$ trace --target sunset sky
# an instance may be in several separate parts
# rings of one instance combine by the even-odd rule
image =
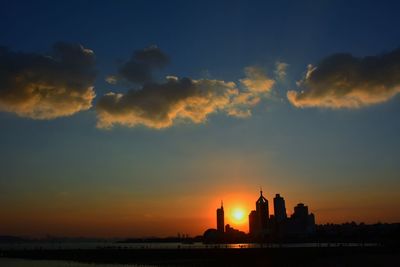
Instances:
[[[201,234],[208,228],[216,226],[215,211],[224,200],[226,222],[243,231],[248,231],[247,214],[253,209],[261,186],[273,212],[272,200],[277,192],[285,198],[287,211],[291,214],[295,205],[303,201],[315,215],[317,223],[367,222],[400,222],[400,3],[396,1],[60,1],[33,1],[1,0],[0,16],[0,235],[43,236],[47,234],[65,236],[170,236],[178,233]],[[246,219],[240,222],[233,221],[232,211],[242,209]]]

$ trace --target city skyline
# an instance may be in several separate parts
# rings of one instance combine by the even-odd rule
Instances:
[[[43,237],[47,235],[113,237],[174,236],[178,231],[194,236],[215,225],[216,207],[223,199],[225,220],[223,224],[247,233],[249,213],[254,209],[254,194],[256,186],[263,185],[263,197],[269,201],[268,220],[275,207],[274,196],[281,221],[289,220],[297,203],[306,203],[316,216],[316,224],[351,222],[372,224],[379,222],[395,223],[400,221],[400,163],[399,115],[400,111],[400,39],[398,1],[258,1],[155,1],[48,1],[2,0],[0,12],[0,235]]]
[[[283,233],[292,234],[296,233],[311,234],[315,231],[315,215],[309,212],[308,206],[303,203],[298,203],[295,207],[294,205],[293,213],[288,216],[286,210],[286,206],[284,198],[278,193],[276,193],[273,202],[273,212],[270,213],[268,200],[264,197],[262,189],[260,187],[260,196],[255,202],[255,209],[250,211],[248,215],[248,220],[243,220],[245,211],[244,211],[239,207],[235,207],[228,216],[228,220],[230,223],[225,224],[225,216],[223,202],[221,199],[221,207],[216,209],[216,229],[211,228],[206,231],[214,230],[223,240],[223,236],[226,232],[225,228],[236,230],[230,226],[232,225],[242,226],[243,223],[247,223],[248,227],[248,231],[243,231],[242,227],[239,229],[254,238],[258,236],[269,236],[280,227],[282,232]],[[300,222],[300,230],[298,225]],[[288,229],[284,229],[285,226]]]

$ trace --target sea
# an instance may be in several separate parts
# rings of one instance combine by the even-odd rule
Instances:
[[[127,243],[105,242],[49,242],[33,242],[29,243],[0,244],[0,250],[19,250],[42,249],[94,249],[98,248],[121,249],[202,249],[206,248],[215,249],[243,249],[275,247],[327,247],[350,246],[376,246],[379,244],[369,243],[365,244],[355,243],[303,243],[281,244],[256,244],[252,243],[234,244],[211,244],[195,243],[191,244],[175,243]],[[124,267],[157,267],[157,265],[117,264],[96,264],[92,263],[88,264],[65,261],[41,260],[14,259],[1,257],[0,253],[0,267]]]
[[[144,265],[126,264],[122,265],[118,264],[95,264],[91,263],[91,264],[78,263],[74,262],[63,261],[31,260],[19,259],[1,258],[0,256],[0,266],[3,267],[159,267],[154,265]]]

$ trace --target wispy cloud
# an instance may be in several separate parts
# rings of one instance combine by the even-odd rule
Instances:
[[[4,47],[0,48],[0,111],[15,113],[19,116],[35,119],[53,119],[58,117],[69,116],[78,112],[89,109],[92,105],[92,101],[95,96],[93,85],[96,74],[94,67],[95,63],[93,51],[85,48],[78,44],[58,43],[53,46],[53,52],[47,55],[32,53],[14,52]]]
[[[358,108],[375,104],[386,102],[400,92],[400,48],[391,52],[376,56],[371,56],[362,58],[358,58],[348,54],[335,54],[326,58],[315,66],[309,65],[306,75],[298,84],[301,91],[288,91],[287,96],[290,102],[297,107],[316,107],[337,109],[340,108]]]
[[[262,68],[254,66],[249,66],[251,67],[246,67],[245,70],[246,77],[242,79],[240,79],[240,82],[250,91],[248,92],[257,93],[265,93],[270,91],[275,82],[266,75],[264,70]]]
[[[274,73],[277,80],[284,81],[286,78],[287,72],[286,72],[289,65],[290,64],[284,63],[286,62],[277,61],[275,64],[275,69]]]

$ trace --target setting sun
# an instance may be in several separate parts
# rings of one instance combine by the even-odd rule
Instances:
[[[231,217],[232,223],[237,224],[242,224],[246,222],[246,220],[245,211],[241,208],[234,208],[231,213]]]
[[[242,220],[244,216],[244,212],[241,210],[238,210],[234,211],[233,217],[237,220]]]

